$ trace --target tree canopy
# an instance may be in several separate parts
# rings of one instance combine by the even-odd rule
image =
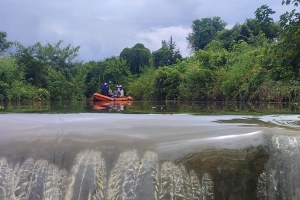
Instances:
[[[12,42],[7,41],[6,36],[7,38],[7,34],[4,32],[0,32],[0,55],[4,53],[12,44]]]
[[[151,53],[149,49],[144,46],[143,44],[139,43],[138,43],[131,48],[124,48],[120,54],[120,58],[124,59],[128,64],[130,69],[130,72],[133,74],[139,74],[141,73],[141,69],[146,66],[149,66],[150,64]]]
[[[211,41],[217,37],[217,33],[223,30],[227,24],[219,17],[214,17],[212,18],[206,18],[194,20],[192,24],[192,31],[193,32],[188,35],[187,40],[191,49],[195,51],[202,49]]]
[[[179,61],[180,59],[181,61],[182,57],[179,50],[177,48],[176,50],[176,45],[171,36],[170,39],[168,42],[164,40],[162,42],[162,47],[156,51],[152,52],[153,62],[154,67],[165,66],[172,65],[176,63],[178,58]]]
[[[300,15],[297,11],[299,0],[283,0],[284,5],[294,4],[295,10],[281,14],[279,22],[272,18],[274,11],[266,5],[259,7],[254,13],[254,19],[247,19],[242,23],[229,28],[220,17],[197,19],[192,22],[192,31],[186,38],[193,52],[192,56],[183,59],[172,37],[167,41],[162,39],[161,47],[151,53],[143,44],[139,43],[130,48],[124,48],[119,56],[95,61],[81,62],[77,60],[79,46],[65,45],[61,40],[54,44],[46,44],[38,43],[26,47],[20,44],[7,41],[7,36],[6,32],[0,32],[0,101],[41,100],[65,100],[76,99],[81,100],[89,98],[93,93],[98,91],[101,83],[105,79],[113,87],[118,83],[122,84],[127,94],[138,100],[186,100],[190,101],[215,100],[254,101],[300,101]]]

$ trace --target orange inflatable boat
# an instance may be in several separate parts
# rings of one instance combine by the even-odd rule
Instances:
[[[95,101],[133,101],[133,98],[131,96],[116,98],[106,96],[98,93],[94,93],[92,97],[92,100]]]

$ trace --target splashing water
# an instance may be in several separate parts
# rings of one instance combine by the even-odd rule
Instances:
[[[271,151],[272,153],[266,167],[266,171],[261,174],[258,180],[257,195],[258,199],[263,199],[261,200],[270,199],[299,199],[300,195],[300,169],[300,136],[280,136],[274,135],[271,139]]]
[[[112,170],[107,169],[103,158],[101,152],[86,150],[78,153],[75,159],[72,169],[68,173],[66,169],[61,169],[45,160],[34,160],[30,158],[21,163],[13,164],[9,163],[6,158],[0,158],[0,199],[14,200],[37,200],[41,199],[50,200],[57,200],[61,199],[72,200],[87,200],[106,199],[110,200],[121,199],[127,200],[132,199],[202,199],[213,199],[213,183],[209,174],[205,173],[202,178],[199,179],[195,171],[188,172],[182,164],[176,164],[170,161],[164,161],[158,162],[158,158],[156,153],[149,151],[145,152],[141,159],[135,150],[125,151],[120,154]]]

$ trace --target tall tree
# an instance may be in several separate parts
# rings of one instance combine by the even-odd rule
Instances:
[[[286,69],[292,69],[294,75],[299,81],[300,79],[300,25],[300,13],[295,11],[297,10],[295,9],[290,12],[287,12],[280,16],[280,25],[282,26],[283,30],[280,36],[279,45],[278,43],[279,58],[281,61],[281,66],[282,66]],[[296,8],[299,4],[300,0],[294,0],[292,1]],[[290,4],[291,2],[290,0],[286,0],[288,1],[283,1],[284,4]]]
[[[128,79],[132,78],[131,77],[131,74],[128,66],[124,60],[116,58],[117,57],[112,57],[107,59],[103,62],[103,63],[105,67],[103,73],[104,80],[107,80],[113,83],[119,83],[123,85],[123,87],[126,87],[127,85]]]
[[[230,29],[225,29],[219,32],[218,35],[218,41],[219,39],[222,43],[224,48],[228,50],[229,50],[235,41],[239,40],[240,36],[241,29],[241,25],[237,24],[235,26]]]
[[[176,50],[176,45],[174,41],[173,40],[172,35],[167,43],[164,39],[162,42],[162,47],[156,51],[155,50],[152,54],[153,59],[153,63],[155,67],[171,65],[176,63],[177,59],[181,60],[182,58],[182,57],[179,50],[177,48]]]
[[[270,17],[270,15],[277,13],[274,11],[266,5],[262,5],[262,6],[258,8],[255,12],[257,23],[259,30],[263,32],[266,36],[266,37],[270,39],[274,39],[277,38],[279,33],[280,29],[279,25],[276,23],[274,23],[273,18]],[[259,34],[254,34],[257,35]]]
[[[258,20],[266,23],[270,23],[274,21],[273,20],[270,16],[271,15],[275,13],[277,13],[271,9],[266,5],[262,5],[262,6],[258,8],[255,12],[256,19],[258,19]]]
[[[132,74],[140,74],[142,68],[146,66],[149,66],[150,64],[151,53],[149,49],[144,46],[143,44],[138,43],[131,48],[124,48],[120,54],[120,58],[124,59],[127,63],[129,66],[130,70]]]
[[[300,0],[282,0],[282,4],[290,5],[289,4],[291,3],[295,5],[293,6],[298,6],[300,4]]]
[[[32,85],[38,88],[43,88],[48,90],[51,95],[51,99],[63,99],[72,98],[73,89],[79,83],[74,83],[73,78],[76,71],[74,68],[74,60],[78,53],[79,47],[73,47],[70,45],[63,47],[61,46],[62,42],[61,41],[53,45],[49,44],[45,45],[38,43],[32,46],[26,47],[19,45],[15,56],[18,64],[24,70],[25,80]]]
[[[240,34],[238,38],[237,37],[237,41],[242,40],[247,42],[249,38],[253,36],[254,35],[258,35],[259,33],[258,28],[256,24],[256,21],[250,19],[246,19],[248,20],[244,23],[242,25],[240,29]]]
[[[74,65],[74,59],[78,56],[79,46],[73,48],[70,44],[63,47],[62,44],[62,40],[53,45],[51,44],[42,45],[41,43],[36,43],[35,45],[27,47],[23,47],[21,44],[18,48],[16,56],[20,64],[27,66],[29,69],[31,66],[27,64],[29,57],[33,62],[37,63],[38,67],[46,66],[48,68],[53,70],[60,71],[65,75],[69,75],[71,69]]]
[[[46,88],[47,86],[47,69],[46,64],[43,63],[39,60],[35,58],[35,48],[31,47],[25,48],[27,47],[19,46],[17,51],[16,58],[17,62],[24,72],[24,77],[27,82],[39,88]]]
[[[74,47],[69,44],[65,46],[62,46],[63,42],[64,41],[58,41],[57,43],[53,45],[48,43],[49,44],[43,45],[40,43],[35,44],[32,48],[34,49],[35,53],[34,52],[34,57],[40,62],[49,64],[52,69],[63,71],[69,68],[73,67],[73,62],[76,57],[77,57],[78,53],[80,47],[78,46]]]
[[[224,30],[224,29],[227,24],[219,17],[214,17],[212,18],[206,18],[194,20],[192,24],[192,33],[189,33],[188,37],[187,38],[190,48],[195,51],[202,49],[211,41],[217,37],[217,33],[220,31]]]
[[[12,44],[11,42],[7,41],[6,36],[7,38],[7,36],[6,32],[0,32],[0,55],[4,53]]]

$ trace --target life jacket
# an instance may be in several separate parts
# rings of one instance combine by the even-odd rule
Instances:
[[[102,83],[101,85],[101,89],[102,91],[106,91],[107,87],[107,83]]]

